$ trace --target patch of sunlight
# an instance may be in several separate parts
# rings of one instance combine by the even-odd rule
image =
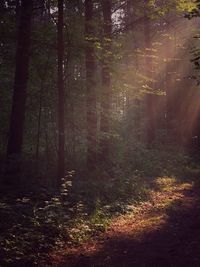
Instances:
[[[148,226],[156,225],[162,223],[166,221],[166,215],[164,214],[160,215],[157,215],[150,217],[143,221],[143,223],[144,221],[143,226],[147,227]]]
[[[173,204],[174,200],[173,198],[166,198],[161,201],[163,202],[160,202],[157,206],[158,208],[167,209],[168,208]]]
[[[176,183],[176,179],[173,177],[158,177],[156,180],[156,184],[162,188],[174,186]]]
[[[162,177],[158,177],[155,182],[159,190],[152,190],[150,193],[150,199],[135,206],[130,206],[130,210],[128,214],[123,215],[115,219],[110,228],[115,230],[110,233],[117,235],[124,235],[128,236],[132,238],[136,238],[138,241],[142,240],[145,234],[160,230],[167,223],[170,213],[178,211],[180,209],[190,208],[192,204],[193,206],[192,198],[187,196],[186,191],[191,190],[193,186],[193,182],[189,183],[177,181],[175,177],[170,177],[164,176]]]
[[[194,182],[190,182],[192,183],[183,183],[179,185],[179,189],[181,190],[185,190],[190,189],[194,186]]]
[[[160,215],[156,215],[148,217],[150,218],[145,218],[145,219],[140,221],[140,222],[134,230],[133,230],[132,234],[135,238],[139,239],[144,237],[142,236],[148,232],[150,232],[155,231],[161,229],[166,222],[168,217],[166,214],[162,214]]]
[[[184,190],[192,188],[193,184],[194,183],[179,183],[175,180],[177,179],[173,177],[167,177],[163,176],[165,177],[158,177],[155,182],[158,187],[163,191],[167,191],[180,190]]]

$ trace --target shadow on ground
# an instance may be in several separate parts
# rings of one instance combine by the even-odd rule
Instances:
[[[101,248],[92,253],[83,252],[78,255],[68,255],[64,257],[62,263],[54,265],[61,267],[65,266],[70,267],[130,267],[134,266],[139,267],[200,267],[200,195],[200,191],[193,187],[187,189],[183,189],[182,192],[183,196],[181,200],[173,200],[165,210],[165,219],[160,226],[151,228],[136,236],[134,235],[133,230],[125,233],[121,232],[107,237],[103,240]],[[159,214],[160,210],[156,210],[155,213]]]

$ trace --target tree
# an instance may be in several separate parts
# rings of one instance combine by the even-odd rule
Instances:
[[[60,183],[60,179],[64,177],[65,173],[65,129],[64,116],[65,103],[64,98],[65,100],[64,83],[63,75],[64,53],[64,49],[63,28],[63,0],[58,0],[58,14],[57,35],[57,43],[58,65],[57,81],[58,91],[58,186]]]
[[[7,155],[8,159],[13,158],[19,161],[21,156],[22,151],[23,137],[24,127],[25,113],[25,109],[27,94],[27,88],[29,69],[29,57],[31,29],[31,23],[33,7],[33,0],[28,1],[22,0],[21,5],[21,12],[17,42],[16,57],[15,73],[13,93],[12,104],[12,108],[10,122],[9,136],[7,150]]]
[[[96,86],[95,76],[96,68],[94,50],[94,37],[93,4],[93,0],[85,0],[85,36],[86,40],[85,57],[86,79],[86,95],[87,121],[87,165],[89,170],[94,166],[96,162],[97,136],[97,122],[96,99],[96,91],[95,84]]]
[[[110,121],[111,99],[111,79],[110,75],[111,53],[111,47],[112,29],[111,8],[111,4],[110,0],[103,0],[102,2],[103,18],[103,47],[102,70],[102,83],[101,106],[101,110],[100,129],[101,133],[100,146],[101,155],[100,159],[105,163],[109,160],[110,140]]]
[[[145,66],[146,75],[149,81],[151,82],[148,82],[148,87],[150,87],[150,92],[147,93],[146,98],[146,109],[147,123],[146,128],[147,134],[146,139],[147,137],[147,144],[150,145],[154,142],[155,138],[156,125],[155,124],[155,115],[156,117],[155,110],[155,97],[152,89],[153,89],[152,74],[153,71],[152,66],[152,60],[151,55],[152,51],[151,36],[150,37],[151,31],[150,26],[151,20],[149,16],[145,10],[144,28],[145,48],[146,55],[145,56],[145,61],[146,59]],[[147,4],[147,1],[144,2]]]

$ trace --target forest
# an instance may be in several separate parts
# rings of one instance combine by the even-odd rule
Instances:
[[[200,49],[200,0],[0,0],[0,267],[12,266],[21,267],[42,266],[71,267],[200,267],[200,261]]]

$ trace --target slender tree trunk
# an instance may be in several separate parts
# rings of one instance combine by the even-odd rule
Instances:
[[[139,97],[135,97],[131,96],[129,101],[130,107],[129,109],[128,107],[129,116],[132,117],[134,113],[134,125],[132,122],[130,131],[131,137],[129,138],[133,138],[133,134],[135,133],[136,139],[138,142],[141,141],[141,101]],[[126,22],[126,28],[130,30],[131,36],[131,46],[130,48],[135,50],[137,47],[137,38],[136,40],[134,29],[130,27],[131,21],[134,14],[133,11],[134,6],[134,2],[130,0],[127,0],[126,3],[126,15],[127,13]],[[135,68],[135,71],[138,72],[140,67],[138,55],[139,54],[135,53],[134,62],[132,62],[128,57],[127,62],[129,68],[129,64],[134,64]],[[134,110],[131,108],[134,104],[135,108]]]
[[[173,58],[173,55],[176,55],[176,43],[172,42],[172,40],[168,39],[166,44],[168,49],[167,49],[165,53],[166,60],[165,77],[165,81],[166,103],[166,122],[167,140],[171,142],[181,143],[181,134],[182,130],[181,123],[181,119],[177,117],[179,117],[179,113],[181,109],[181,103],[178,102],[177,96],[177,92],[178,84],[175,84],[175,78],[174,78],[176,71],[177,64]],[[174,40],[176,39],[175,37]]]
[[[151,144],[155,141],[156,129],[156,120],[155,101],[155,97],[152,91],[146,94],[146,115],[147,117],[146,134],[147,145],[153,145]],[[150,33],[151,33],[150,24],[150,19],[145,13],[146,17],[144,21],[144,25],[145,43],[146,55],[145,59],[146,59],[145,69],[146,75],[148,79],[152,79],[152,60],[150,56],[151,55],[152,47]],[[151,82],[147,82],[148,86],[153,87],[153,82],[149,81]]]
[[[58,79],[57,83],[58,89],[58,178],[57,185],[59,186],[61,182],[61,178],[63,178],[65,174],[65,134],[64,113],[64,109],[65,103],[64,98],[65,100],[64,87],[63,69],[64,55],[64,48],[63,27],[63,0],[58,0],[58,14],[57,35],[57,42],[58,64]]]
[[[44,81],[42,78],[41,83],[40,90],[39,103],[38,120],[37,132],[36,147],[36,158],[37,166],[38,168],[39,159],[39,155],[40,141],[41,125],[42,109],[43,91],[44,85]]]
[[[16,66],[14,84],[13,96],[12,105],[9,134],[7,150],[7,155],[8,159],[13,159],[17,161],[16,168],[13,172],[18,172],[20,167],[20,160],[22,151],[23,137],[24,126],[25,114],[25,109],[27,93],[27,88],[29,68],[29,55],[30,45],[31,27],[31,23],[33,7],[33,0],[22,0],[21,5],[21,13],[19,25],[19,29],[17,42],[16,57]]]
[[[102,71],[102,85],[101,106],[101,110],[100,129],[101,133],[100,144],[100,150],[101,156],[100,158],[103,163],[105,163],[109,161],[110,144],[110,120],[111,98],[111,84],[110,86],[111,79],[110,74],[111,54],[110,56],[111,48],[112,23],[111,14],[111,4],[110,0],[103,0],[102,2],[103,16],[103,27],[104,33],[103,48]]]
[[[170,45],[172,45],[168,43],[168,49],[166,52],[166,60],[165,77],[165,83],[166,101],[166,127],[168,140],[172,135],[172,116],[173,118],[171,106],[172,98],[172,93],[171,86],[172,86],[171,82],[171,78],[172,78],[170,74],[171,65],[170,60],[169,58],[171,57],[170,48],[171,48]]]
[[[97,124],[96,91],[95,72],[96,68],[94,52],[93,40],[94,36],[93,5],[93,0],[85,0],[85,35],[87,43],[85,53],[86,75],[86,93],[87,97],[86,102],[87,108],[86,106],[87,112],[87,166],[89,170],[94,167],[96,163],[97,151],[96,152],[97,146]]]

